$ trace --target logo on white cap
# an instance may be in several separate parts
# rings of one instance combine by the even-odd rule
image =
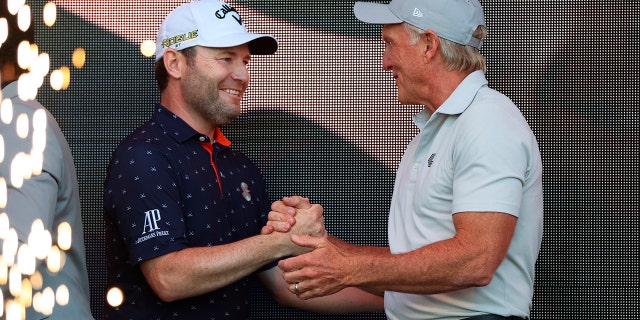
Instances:
[[[422,18],[424,16],[422,12],[417,8],[414,8],[413,15],[413,16]]]
[[[221,9],[215,12],[215,16],[219,19],[223,19],[225,18],[227,13],[234,12],[237,14],[231,16],[241,25],[243,25],[240,17],[238,12],[232,7],[227,4],[223,4]]]

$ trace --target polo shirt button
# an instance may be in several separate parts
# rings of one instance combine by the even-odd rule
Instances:
[[[206,140],[206,138],[204,136],[200,136],[199,139],[201,142],[205,142]]]
[[[413,165],[414,169],[418,169],[420,166],[420,164],[418,163],[416,163]]]

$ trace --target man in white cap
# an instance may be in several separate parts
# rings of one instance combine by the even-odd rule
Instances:
[[[247,67],[252,54],[274,54],[277,48],[277,41],[269,35],[248,33],[237,11],[226,3],[212,0],[203,0],[182,4],[167,16],[158,31],[155,72],[162,98],[151,119],[122,141],[114,153],[108,169],[104,192],[104,205],[107,230],[109,286],[119,288],[124,294],[124,303],[106,309],[108,319],[249,319],[249,275],[256,274],[281,304],[327,313],[382,311],[382,297],[356,289],[324,299],[304,301],[291,294],[274,260],[308,251],[291,243],[290,234],[278,233],[260,235],[260,228],[266,223],[270,204],[265,185],[256,167],[245,155],[232,149],[219,128],[239,116],[241,100],[251,79]],[[300,221],[291,232],[324,236],[325,232],[321,214]]]
[[[424,105],[424,110],[413,118],[420,131],[407,148],[397,172],[388,225],[389,248],[354,247],[332,237],[292,236],[293,241],[314,251],[279,262],[291,290],[298,289],[300,299],[307,299],[334,293],[346,288],[356,286],[372,292],[385,292],[385,310],[389,319],[525,319],[529,317],[533,294],[534,268],[541,243],[543,222],[542,167],[537,142],[521,112],[507,97],[488,87],[484,74],[486,59],[478,52],[486,33],[483,10],[477,0],[394,0],[387,4],[357,2],[354,7],[355,16],[363,22],[383,24],[382,35],[385,45],[383,68],[392,73],[398,88],[398,98],[401,103]],[[322,210],[319,205],[310,206],[306,199],[291,196],[273,204],[268,228],[286,232],[293,213],[299,219]]]

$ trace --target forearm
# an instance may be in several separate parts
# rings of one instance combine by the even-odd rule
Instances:
[[[282,272],[279,268],[275,267],[266,271],[260,273],[259,277],[262,282],[271,292],[278,303],[284,306],[302,309],[318,313],[329,314],[336,314],[359,313],[378,312],[384,310],[384,303],[382,295],[375,295],[356,288],[346,288],[332,295],[306,300],[302,300],[289,291],[287,282],[282,279]]]
[[[384,311],[384,300],[382,296],[373,294],[356,288],[345,288],[337,293],[327,296],[304,300],[299,299],[295,295],[291,294],[291,298],[287,301],[279,301],[285,306],[302,309],[313,312],[327,314],[339,314],[362,313],[380,312]]]
[[[487,267],[486,256],[479,252],[483,250],[469,250],[453,239],[449,239],[403,254],[387,254],[369,255],[356,254],[351,258],[359,260],[356,264],[359,268],[355,273],[353,285],[359,286],[370,292],[377,292],[381,290],[420,294],[433,294],[486,285],[490,280],[494,270]]]
[[[339,248],[343,251],[347,253],[354,254],[365,254],[369,255],[388,254],[390,253],[389,247],[359,246],[353,245],[331,235],[328,235],[328,240]]]
[[[506,256],[515,228],[517,217],[502,213],[488,213],[465,212],[455,214],[453,218],[457,233],[454,237],[427,245],[407,253],[399,254],[369,255],[355,254],[353,259],[358,259],[354,285],[376,290],[382,289],[386,290],[420,294],[431,294],[452,291],[471,287],[484,286],[490,283],[495,272]]]
[[[141,266],[147,280],[158,296],[165,301],[172,301],[199,295],[216,290],[232,283],[254,272],[267,263],[284,256],[293,254],[286,242],[288,241],[288,235],[278,233],[270,235],[259,235],[225,245],[206,247],[189,248],[144,262]]]

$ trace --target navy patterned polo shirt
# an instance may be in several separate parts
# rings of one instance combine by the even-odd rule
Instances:
[[[106,307],[107,319],[249,319],[249,282],[245,278],[208,294],[169,303],[161,301],[148,285],[138,266],[142,261],[187,248],[228,244],[257,234],[266,222],[270,206],[264,182],[257,168],[246,156],[229,148],[230,143],[219,130],[213,144],[208,137],[197,132],[177,116],[159,104],[151,119],[122,141],[114,153],[108,169],[104,192],[109,287],[116,286],[123,290],[125,297],[123,304],[117,308]]]

